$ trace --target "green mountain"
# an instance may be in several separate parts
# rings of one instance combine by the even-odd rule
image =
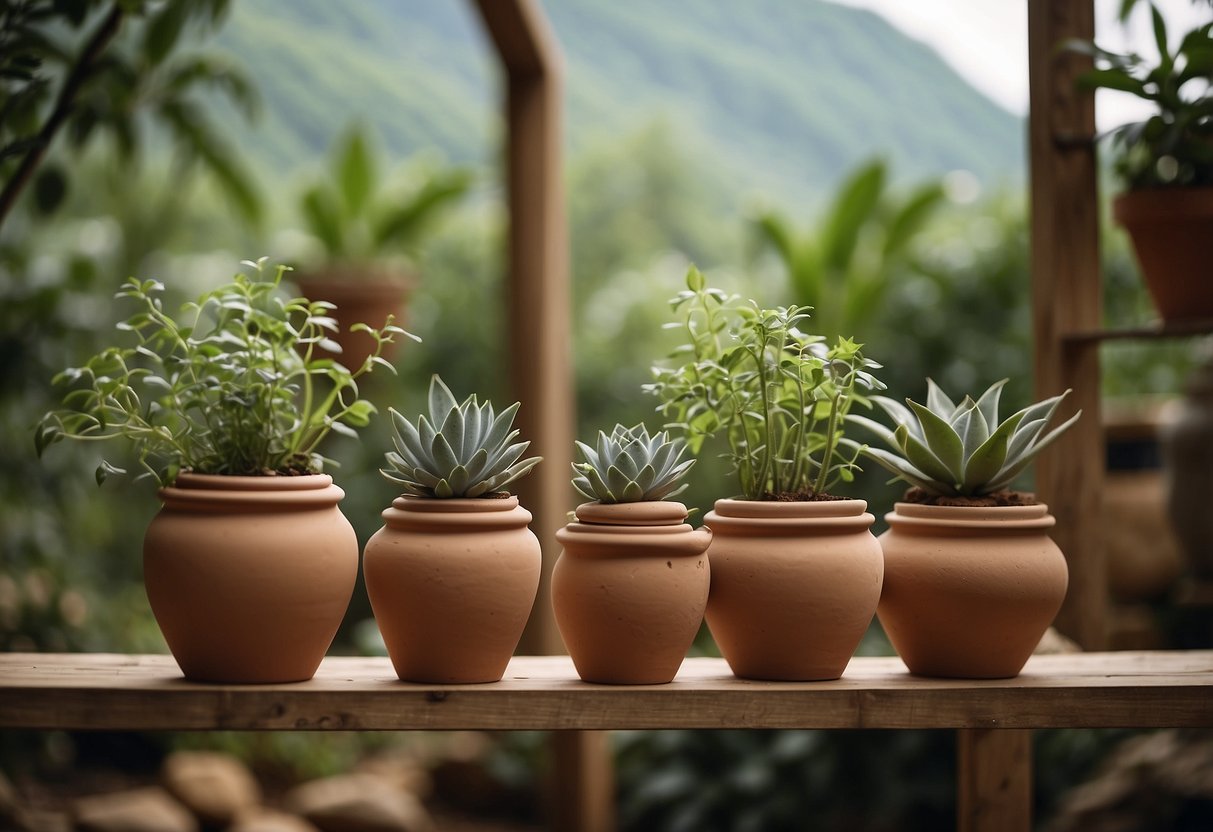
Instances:
[[[887,157],[901,181],[964,167],[989,185],[1022,180],[1023,122],[982,96],[926,46],[907,37],[871,12],[810,0],[547,0],[544,5],[565,55],[568,70],[566,128],[570,159],[589,147],[609,144],[656,122],[663,123],[704,171],[737,198],[760,189],[793,204],[814,202],[852,165],[875,154]],[[451,160],[488,162],[497,158],[501,129],[498,100],[501,80],[495,56],[471,4],[454,0],[362,0],[344,4],[321,0],[248,0],[238,3],[217,42],[244,65],[264,96],[264,114],[255,128],[233,127],[233,135],[255,163],[275,179],[314,161],[349,120],[362,119],[376,128],[393,157],[436,145]]]

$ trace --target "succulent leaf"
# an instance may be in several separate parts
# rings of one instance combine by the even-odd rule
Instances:
[[[1048,433],[1044,430],[1069,391],[1024,408],[999,423],[998,405],[1006,379],[994,384],[975,400],[968,396],[958,405],[928,378],[927,406],[907,399],[908,408],[883,396],[871,399],[888,414],[896,426],[891,430],[878,422],[852,414],[847,420],[867,429],[893,448],[893,452],[864,447],[862,452],[901,479],[934,495],[959,496],[983,496],[1008,487],[1034,461],[1035,457],[1078,421],[1081,411]]]
[[[396,450],[385,455],[388,466],[380,471],[386,479],[404,486],[405,493],[415,496],[441,498],[478,497],[494,494],[530,471],[542,458],[534,457],[519,461],[530,442],[512,443],[519,431],[510,429],[519,406],[516,402],[498,415],[490,402],[480,403],[474,394],[460,403],[436,374],[431,380],[427,402],[428,415],[419,415],[414,424],[394,410],[390,410],[394,430],[393,443]]]
[[[639,502],[666,499],[681,493],[687,486],[678,482],[693,464],[695,460],[680,460],[687,446],[682,440],[671,440],[665,431],[650,436],[645,425],[639,424],[631,428],[617,424],[610,434],[600,431],[594,449],[581,442],[576,443],[585,461],[573,464],[574,476],[573,485],[582,495],[602,503]]]

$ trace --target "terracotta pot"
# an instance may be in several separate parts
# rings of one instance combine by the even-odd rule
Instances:
[[[358,573],[358,543],[353,529],[336,505],[345,496],[328,475],[247,477],[181,474],[174,485],[159,492],[164,505],[148,527],[144,543],[144,580],[151,607],[170,649],[187,679],[234,683],[273,683],[305,680],[313,677],[345,614]]]
[[[885,582],[877,615],[889,638],[912,674],[964,678],[1005,678],[1017,676],[1062,605],[1068,582],[1067,566],[1062,553],[1046,532],[1056,523],[1044,504],[985,508],[898,503],[886,517],[890,529],[879,538],[885,555]]]
[[[705,551],[712,537],[708,529],[695,530],[684,522],[688,512],[682,503],[656,501],[610,505],[592,502],[577,507],[575,521],[555,534],[563,549],[552,574],[552,602],[558,627],[580,677],[586,681],[614,684],[666,684],[674,678],[702,622],[708,595],[710,572]]]
[[[883,570],[880,547],[869,529],[874,521],[863,500],[808,502],[771,502],[720,499],[704,519],[714,536],[707,552],[713,573],[706,618],[712,634],[734,673],[743,678],[792,681],[828,680],[840,677],[869,625],[880,596]]]
[[[385,325],[389,314],[394,316],[394,325],[404,327],[407,300],[413,281],[404,275],[382,272],[360,273],[352,270],[332,270],[326,273],[299,277],[296,281],[302,294],[312,301],[326,301],[335,305],[330,315],[337,321],[338,331],[328,336],[342,347],[340,362],[355,372],[374,350],[375,340],[365,332],[351,332],[350,328],[359,322],[377,329]],[[395,342],[386,346],[382,357],[391,361],[398,352],[402,339],[398,335]]]
[[[1172,321],[1213,318],[1213,187],[1198,188],[1164,188],[1130,191],[1118,196],[1113,203],[1113,217],[1130,235],[1144,279],[1162,319]]]
[[[503,675],[527,621],[537,593],[541,566],[540,543],[528,527],[532,515],[513,496],[501,499],[443,499],[400,497],[382,515],[386,523],[366,544],[363,569],[370,602],[396,672],[403,681],[438,683],[480,683],[498,681]]]

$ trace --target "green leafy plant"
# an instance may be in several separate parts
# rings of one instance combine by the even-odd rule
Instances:
[[[848,419],[865,427],[893,448],[894,452],[865,447],[862,452],[901,479],[933,497],[984,497],[1009,487],[1034,459],[1079,419],[1081,411],[1056,428],[1046,432],[1048,423],[1069,391],[1025,408],[999,422],[999,399],[1006,379],[994,384],[975,400],[968,395],[958,405],[949,397],[929,378],[926,406],[907,398],[907,405],[880,395],[872,400],[886,412],[897,426],[893,429],[854,413]]]
[[[412,188],[403,192],[377,191],[384,178],[366,133],[358,128],[350,128],[334,149],[328,179],[315,183],[302,195],[301,208],[308,232],[323,244],[328,262],[365,262],[391,249],[411,251],[426,227],[440,211],[465,194],[472,183],[471,172],[463,168],[424,168],[420,163],[414,164]]]
[[[863,400],[862,392],[885,388],[869,371],[881,366],[861,355],[861,345],[842,337],[830,348],[821,336],[805,334],[798,328],[809,316],[805,307],[764,309],[707,285],[704,276],[692,265],[686,276],[686,289],[670,301],[682,317],[671,326],[682,328],[689,340],[672,354],[681,364],[654,367],[655,381],[644,388],[662,400],[659,410],[671,420],[665,427],[682,432],[694,454],[711,435],[723,434],[745,498],[753,500],[792,497],[808,499],[826,495],[837,481],[852,481],[860,447],[843,439],[845,418],[854,402]]]
[[[380,472],[389,481],[403,485],[407,495],[433,498],[496,497],[509,484],[524,476],[541,461],[541,457],[521,458],[530,441],[512,443],[520,431],[510,428],[520,404],[515,403],[498,414],[490,401],[480,403],[474,393],[460,404],[438,376],[433,375],[428,392],[428,415],[419,415],[414,425],[393,409],[389,409],[393,421],[395,451],[385,454],[389,467]]]
[[[647,427],[642,423],[629,428],[617,423],[609,435],[600,430],[595,448],[580,442],[575,442],[585,461],[572,465],[575,474],[572,484],[578,492],[590,499],[603,503],[621,503],[672,499],[689,486],[679,482],[694,463],[694,459],[682,461],[687,446],[683,440],[671,440],[666,430],[650,436]]]
[[[1155,42],[1160,53],[1156,64],[1135,53],[1122,54],[1108,51],[1089,41],[1071,40],[1064,43],[1068,50],[1092,56],[1097,67],[1080,75],[1079,86],[1088,90],[1107,89],[1130,93],[1152,104],[1156,112],[1145,120],[1122,125],[1109,133],[1118,154],[1114,169],[1129,189],[1213,185],[1213,20],[1183,34],[1176,49],[1171,51],[1165,18],[1154,4],[1150,4]],[[1130,0],[1122,4],[1122,19],[1137,4]]]
[[[358,397],[358,379],[378,365],[393,369],[378,354],[398,334],[408,334],[390,323],[378,330],[358,324],[376,340],[377,348],[360,367],[350,370],[334,359],[336,344],[327,336],[336,328],[327,303],[283,298],[277,291],[287,267],[267,271],[264,257],[226,284],[185,305],[178,319],[165,312],[160,295],[165,287],[155,280],[125,282],[116,297],[136,302],[137,310],[117,327],[135,340],[134,346],[106,348],[82,366],[59,373],[54,382],[75,385],[64,399],[65,408],[46,413],[35,433],[38,453],[59,440],[129,440],[140,465],[163,484],[170,484],[180,471],[227,475],[262,475],[318,472],[327,461],[317,449],[330,432],[352,435],[376,412],[372,402]],[[103,461],[97,472],[98,481],[123,469]]]

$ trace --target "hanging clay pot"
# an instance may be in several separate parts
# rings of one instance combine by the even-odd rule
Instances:
[[[275,683],[305,680],[313,677],[345,614],[357,578],[358,546],[354,530],[336,506],[345,494],[328,475],[252,477],[184,474],[159,493],[164,507],[151,521],[144,540],[144,580],[151,607],[170,649],[188,680],[235,683]]]
[[[563,549],[552,574],[552,602],[559,630],[580,677],[585,681],[613,684],[666,684],[674,678],[702,622],[708,595],[710,572],[705,552],[712,537],[707,529],[694,530],[688,523],[685,505],[665,500],[614,504],[588,502],[576,508],[576,520],[555,534]]]
[[[1113,217],[1129,233],[1145,283],[1162,318],[1166,321],[1177,321],[1213,318],[1213,187],[1139,189],[1122,193],[1113,202]]]
[[[874,521],[863,500],[784,502],[719,499],[704,521],[714,534],[708,553],[713,574],[706,619],[719,648],[737,677],[787,681],[829,680],[840,677],[868,627],[880,596],[883,570],[880,547],[869,529]]]
[[[404,681],[435,683],[482,683],[500,680],[520,639],[537,594],[542,556],[538,540],[528,527],[532,514],[519,506],[517,496],[502,498],[447,499],[400,497],[382,515],[386,523],[366,544],[363,569],[372,609],[397,675]]]
[[[1044,504],[990,507],[944,506],[898,503],[886,517],[890,529],[879,538],[885,555],[885,583],[877,615],[886,633],[910,671],[920,675],[965,678],[1005,678],[1017,676],[1060,608],[1069,582],[1065,558],[1046,532],[1056,523]]]
[[[396,326],[405,327],[407,302],[414,280],[395,271],[368,269],[334,269],[298,278],[297,283],[302,294],[310,300],[331,302],[335,307],[329,314],[337,322],[337,331],[328,333],[328,337],[339,344],[342,350],[337,360],[352,371],[359,369],[375,348],[375,340],[364,331],[351,331],[352,326],[362,322],[375,329],[384,327],[390,314]],[[382,357],[392,362],[403,340],[399,335],[391,344],[385,346]]]

